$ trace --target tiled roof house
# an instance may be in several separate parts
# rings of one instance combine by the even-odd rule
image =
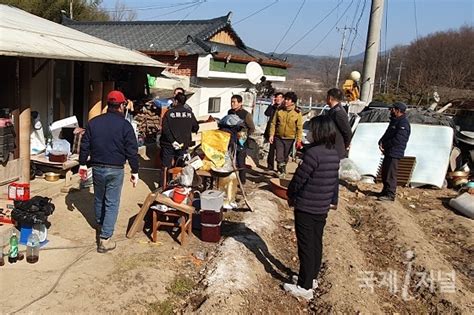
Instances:
[[[230,99],[233,94],[240,93],[253,85],[247,79],[245,72],[247,63],[254,61],[260,64],[268,81],[285,81],[288,64],[281,60],[247,46],[231,26],[231,12],[225,16],[207,20],[157,21],[142,21],[78,22],[63,16],[62,24],[75,29],[131,49],[140,51],[158,60],[177,67],[168,71],[174,75],[188,78],[191,86],[195,92],[188,101],[197,115],[213,114],[217,116],[223,116],[230,107]],[[181,86],[180,81],[175,86]]]

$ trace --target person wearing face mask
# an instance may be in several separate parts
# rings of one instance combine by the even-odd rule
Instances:
[[[246,166],[245,161],[247,154],[247,137],[251,135],[255,131],[255,127],[252,116],[249,112],[243,109],[243,101],[242,96],[238,95],[233,95],[231,98],[231,108],[228,112],[229,116],[233,114],[238,116],[243,122],[241,130],[237,132],[236,165],[239,170],[239,177],[242,184],[246,184]]]
[[[138,158],[138,143],[132,125],[124,118],[124,110],[128,102],[121,91],[111,91],[107,97],[107,112],[96,117],[89,121],[81,141],[79,160],[79,174],[82,180],[87,179],[87,168],[86,164],[89,156],[92,169],[94,192],[94,201],[95,217],[99,234],[99,241],[97,249],[98,253],[105,253],[116,248],[116,244],[111,238],[113,234],[118,214],[124,175],[124,165],[127,159],[131,169],[131,180],[133,187],[137,186],[139,165]]]
[[[384,156],[382,164],[382,176],[383,188],[379,195],[379,200],[384,201],[394,201],[396,196],[397,175],[399,160],[403,157],[411,131],[410,124],[405,114],[407,106],[401,102],[395,102],[390,108],[390,122],[386,131],[379,141],[379,148]]]

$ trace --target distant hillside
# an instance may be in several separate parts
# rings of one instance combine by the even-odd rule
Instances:
[[[335,77],[337,72],[338,58],[329,56],[317,56],[293,54],[287,54],[283,55],[276,55],[280,58],[285,59],[292,65],[288,72],[288,80],[300,79],[302,78],[321,81],[323,82],[330,81]],[[349,73],[354,70],[361,70],[364,54],[362,53],[344,59],[342,71],[344,73]]]

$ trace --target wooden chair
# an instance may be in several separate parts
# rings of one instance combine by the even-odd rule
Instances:
[[[162,212],[153,209],[152,237],[152,241],[155,242],[157,241],[157,233],[158,229],[162,226],[176,227],[179,228],[179,234],[176,236],[182,246],[185,244],[187,235],[191,235],[192,231],[192,215],[182,211],[178,210],[169,210],[166,212]]]
[[[186,204],[179,204],[175,202],[170,198],[161,194],[161,192],[157,190],[150,193],[145,200],[140,210],[136,216],[127,234],[127,238],[132,238],[139,231],[143,229],[144,225],[144,219],[149,210],[152,210],[153,221],[152,228],[152,241],[156,243],[157,237],[157,231],[160,226],[170,226],[171,223],[170,218],[174,217],[174,219],[179,220],[179,216],[183,218],[179,224],[172,224],[180,228],[180,233],[178,237],[181,245],[185,244],[187,235],[191,235],[192,223],[192,216],[196,208]],[[176,210],[170,210],[164,213],[159,212],[150,208],[155,201],[159,204],[165,205]],[[168,218],[159,216],[162,214],[168,216]]]

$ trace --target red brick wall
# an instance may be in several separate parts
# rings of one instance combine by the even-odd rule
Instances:
[[[170,65],[179,65],[177,69],[169,69],[169,73],[170,72],[177,75],[187,76],[191,77],[192,76],[196,76],[197,72],[197,67],[198,55],[192,56],[180,56],[176,61],[174,56],[153,56],[153,58],[161,62],[166,63]]]

